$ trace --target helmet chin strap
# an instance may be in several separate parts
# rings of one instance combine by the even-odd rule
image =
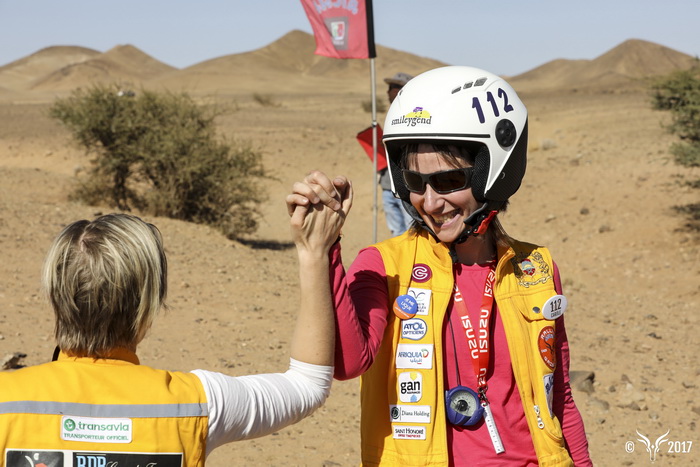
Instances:
[[[491,221],[496,215],[499,212],[498,209],[492,209],[488,200],[483,205],[473,212],[468,218],[464,220],[465,227],[462,232],[456,240],[452,242],[449,250],[453,263],[457,262],[456,246],[467,241],[469,237],[485,234]]]

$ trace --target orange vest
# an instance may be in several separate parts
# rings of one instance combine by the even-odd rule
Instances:
[[[202,466],[205,461],[208,415],[207,399],[200,380],[195,374],[160,370],[140,365],[137,356],[129,351],[119,348],[106,359],[72,358],[62,353],[57,361],[0,374],[0,446],[2,450],[2,465],[67,465],[91,467],[114,465]]]

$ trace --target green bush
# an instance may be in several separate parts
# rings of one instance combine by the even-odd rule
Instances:
[[[232,239],[255,231],[259,222],[257,205],[267,198],[260,185],[262,179],[267,178],[260,153],[253,150],[249,145],[238,142],[229,143],[216,139],[215,118],[222,113],[219,109],[199,105],[187,94],[141,90],[137,93],[121,91],[118,85],[97,85],[88,89],[78,89],[66,98],[55,101],[48,112],[70,129],[76,141],[95,157],[88,172],[79,178],[78,188],[72,193],[75,198],[93,204],[103,202],[122,210],[135,209],[156,216],[163,216],[215,226]]]
[[[652,84],[652,108],[659,110],[671,111],[671,122],[666,128],[672,134],[677,135],[683,143],[675,143],[671,149],[677,163],[686,166],[700,166],[700,69],[695,68],[688,70],[681,70],[659,79]]]

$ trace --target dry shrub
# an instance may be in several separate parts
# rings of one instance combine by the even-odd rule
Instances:
[[[70,129],[75,140],[94,157],[86,174],[79,177],[77,187],[71,196],[91,204],[106,203],[111,206],[126,211],[136,209],[152,215],[168,217],[215,226],[232,239],[254,232],[258,224],[258,205],[267,198],[259,183],[267,176],[263,167],[261,154],[242,141],[229,143],[217,138],[214,120],[221,112],[216,108],[197,105],[187,94],[163,93],[144,90],[125,93],[116,85],[97,85],[88,89],[78,89],[68,98],[56,100],[49,113]]]

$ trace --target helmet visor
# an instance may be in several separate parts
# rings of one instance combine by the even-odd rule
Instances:
[[[405,186],[409,191],[414,193],[423,194],[426,188],[426,184],[430,185],[437,194],[446,194],[465,189],[470,187],[473,168],[469,167],[436,172],[428,174],[413,171],[406,169],[402,170]]]

